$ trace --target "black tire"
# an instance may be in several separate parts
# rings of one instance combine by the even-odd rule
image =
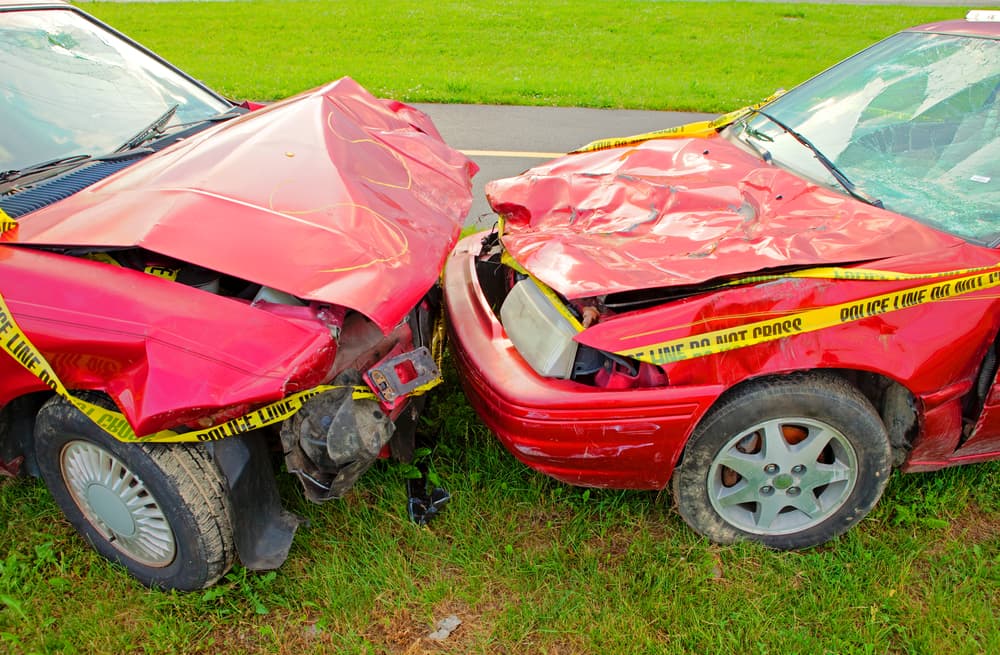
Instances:
[[[726,544],[739,540],[753,540],[775,549],[786,550],[814,547],[842,534],[867,515],[882,494],[892,468],[889,438],[880,417],[861,392],[836,375],[816,372],[754,382],[728,395],[701,420],[686,446],[672,481],[675,501],[682,517],[695,530],[715,542]]]
[[[38,413],[35,430],[36,457],[41,476],[70,523],[103,557],[122,565],[145,586],[167,589],[192,590],[210,586],[230,569],[235,555],[230,506],[223,477],[202,446],[191,444],[137,444],[120,442],[106,433],[67,401],[57,397],[46,403]],[[109,404],[105,397],[88,397],[88,401]]]

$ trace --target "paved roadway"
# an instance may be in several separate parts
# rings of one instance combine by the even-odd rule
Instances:
[[[764,2],[793,4],[797,3],[816,4],[846,4],[869,5],[897,5],[930,6],[981,7],[997,7],[997,0],[738,0],[745,2]],[[99,1],[124,2],[173,2],[179,0],[72,0],[78,3],[83,3]],[[699,2],[724,2],[732,0],[691,0]],[[234,1],[232,0],[194,0],[198,1]]]
[[[494,217],[485,199],[484,186],[487,181],[515,175],[531,167],[596,139],[637,134],[682,124],[715,115],[674,112],[509,106],[416,104],[416,107],[429,115],[449,145],[464,152],[481,167],[474,181],[474,202],[466,224],[488,227],[494,222]]]

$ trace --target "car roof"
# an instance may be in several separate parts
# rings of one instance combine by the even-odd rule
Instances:
[[[974,20],[950,20],[913,27],[905,31],[914,32],[940,33],[971,36],[1000,38],[1000,11],[970,11],[966,18],[976,17]]]
[[[26,8],[51,7],[68,7],[69,3],[63,0],[0,0],[0,8],[22,7]]]

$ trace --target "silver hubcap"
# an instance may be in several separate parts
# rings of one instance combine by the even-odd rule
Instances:
[[[117,549],[134,560],[151,567],[163,567],[173,562],[176,552],[174,535],[159,505],[142,481],[111,453],[92,443],[81,441],[72,441],[65,445],[61,454],[62,475],[75,502],[89,522]]]
[[[800,418],[785,418],[763,422],[732,438],[720,451],[712,462],[707,481],[710,503],[723,519],[745,532],[763,535],[782,535],[801,531],[819,524],[843,506],[858,480],[856,452],[843,434],[822,421]]]

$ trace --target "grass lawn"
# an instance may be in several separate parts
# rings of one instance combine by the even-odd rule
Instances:
[[[287,506],[309,520],[296,537],[289,560],[276,572],[253,574],[238,567],[212,589],[186,594],[148,591],[91,551],[64,521],[40,481],[26,480],[0,482],[0,647],[16,653],[443,653],[648,654],[1000,653],[1000,493],[1000,465],[995,463],[909,476],[895,474],[874,513],[837,542],[803,553],[776,553],[751,545],[719,548],[695,536],[672,509],[668,497],[645,492],[584,490],[556,483],[519,465],[476,420],[450,373],[426,415],[426,430],[441,435],[433,462],[455,497],[444,513],[423,529],[406,520],[403,471],[390,463],[378,463],[345,499],[318,506],[309,504],[289,476],[281,478]],[[454,614],[463,623],[444,643],[427,639],[436,622]]]
[[[262,2],[133,4],[87,3],[85,8],[222,92],[234,98],[274,100],[348,74],[376,94],[413,102],[557,105],[721,112],[765,97],[778,88],[792,86],[876,40],[914,24],[964,16],[962,8],[619,0],[537,2],[530,0],[441,0],[434,2],[405,0],[300,2],[271,0]]]
[[[283,568],[259,575],[238,567],[212,589],[190,594],[149,592],[89,549],[68,525],[39,481],[0,479],[0,653],[440,653],[649,654],[1000,653],[1000,462],[907,476],[894,474],[884,497],[869,518],[832,544],[801,553],[776,553],[751,545],[719,548],[694,535],[672,509],[668,494],[577,489],[550,480],[519,465],[474,417],[449,367],[445,384],[433,393],[422,430],[439,441],[433,460],[455,499],[429,527],[418,528],[406,520],[403,470],[380,462],[343,501],[309,505],[289,475],[280,479],[288,509],[307,517]],[[957,9],[776,4],[600,1],[533,3],[520,0],[423,3],[383,2],[252,2],[172,4],[86,4],[88,9],[231,96],[272,100],[348,73],[376,92],[410,101],[558,104],[719,111],[767,95],[777,86],[789,86],[868,43],[909,24],[961,15]],[[442,643],[427,639],[436,622],[453,614],[463,623]]]

